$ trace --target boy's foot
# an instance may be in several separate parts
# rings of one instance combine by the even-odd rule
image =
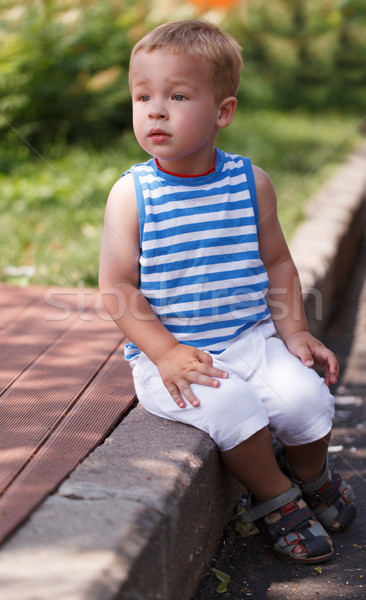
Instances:
[[[329,531],[334,532],[341,531],[349,527],[356,517],[357,509],[354,503],[355,497],[352,487],[343,480],[340,474],[328,465],[328,459],[326,459],[323,471],[319,478],[311,482],[300,482],[292,472],[287,460],[286,451],[285,447],[281,445],[277,448],[276,453],[277,460],[281,469],[288,477],[291,481],[300,487],[304,499],[309,507],[313,512],[320,523]]]
[[[275,553],[294,562],[315,564],[329,560],[333,554],[332,542],[329,536],[302,499],[300,489],[295,485],[273,499],[259,503],[243,515],[246,522],[254,521],[259,530],[266,538]]]
[[[277,522],[281,518],[283,513],[277,510],[273,512],[266,515],[267,522],[272,524]],[[307,552],[307,548],[306,548],[305,544],[299,543],[293,547],[293,553],[298,554],[302,554]],[[303,501],[302,497],[298,504],[299,509],[308,507],[307,506],[304,500]],[[285,505],[281,510],[285,512],[289,509],[289,504]],[[311,526],[315,525],[315,520],[308,520]],[[288,514],[291,514],[291,510],[290,510]]]
[[[301,483],[301,487],[305,501],[325,528],[329,531],[335,532],[344,530],[351,525],[355,518],[357,513],[357,509],[354,503],[355,497],[352,487],[344,482],[339,473],[332,468],[328,468],[327,460],[323,473],[318,480],[308,483]]]

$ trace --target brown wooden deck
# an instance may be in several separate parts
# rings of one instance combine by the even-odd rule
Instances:
[[[0,284],[0,543],[18,527],[38,504],[71,472],[84,457],[104,439],[135,400],[130,367],[123,361],[123,336],[103,311],[98,293],[92,290],[27,287],[21,288]]]

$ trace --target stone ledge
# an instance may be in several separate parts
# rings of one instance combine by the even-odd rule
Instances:
[[[139,406],[134,408],[103,445],[97,448],[43,504],[3,547],[0,556],[0,586],[7,600],[150,600],[190,600],[243,489],[222,470],[215,445],[207,435],[189,426],[169,422],[153,416]]]
[[[320,335],[322,329],[332,315],[335,299],[346,284],[349,279],[362,236],[364,225],[363,214],[365,209],[366,189],[366,144],[362,144],[353,152],[335,174],[309,201],[306,207],[305,218],[296,231],[290,245],[291,253],[298,269],[303,289],[304,299],[310,329],[314,335]]]

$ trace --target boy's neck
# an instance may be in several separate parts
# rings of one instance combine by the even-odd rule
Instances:
[[[170,170],[169,170],[164,167],[160,165],[159,161],[156,157],[155,159],[155,163],[159,170],[163,171],[165,173],[170,175],[175,176],[186,178],[190,178],[199,177],[205,176],[215,171],[216,165],[216,153],[217,155],[216,148],[215,149],[214,158],[212,166],[208,169],[203,172],[195,173],[185,173],[177,172]]]

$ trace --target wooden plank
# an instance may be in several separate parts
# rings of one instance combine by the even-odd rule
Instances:
[[[43,499],[57,487],[61,482],[94,447],[101,442],[119,420],[135,399],[130,367],[122,358],[120,347],[106,364],[73,409],[66,415],[62,422],[6,491],[0,499],[0,543],[22,523]]]
[[[18,320],[9,322],[0,332],[0,396],[7,390],[23,371],[63,333],[71,327],[78,318],[89,318],[87,310],[95,301],[96,296],[95,292],[83,290],[43,290],[40,298],[29,293],[25,290],[18,288],[19,298],[24,292],[28,304],[18,315]],[[12,301],[17,305],[17,300],[13,290],[3,297],[3,309],[7,311]],[[19,299],[18,307],[22,304]],[[30,302],[32,296],[34,301]]]
[[[22,288],[4,284],[0,284],[0,330],[15,319],[17,318],[24,308],[36,301],[41,296],[44,294],[44,288],[31,286],[33,287]]]
[[[0,401],[0,492],[4,491],[17,474],[62,420],[65,414],[69,411],[104,364],[108,357],[121,342],[123,336],[114,324],[106,320],[99,311],[93,310],[81,314],[74,322],[74,326],[69,330],[36,359],[5,393]]]

